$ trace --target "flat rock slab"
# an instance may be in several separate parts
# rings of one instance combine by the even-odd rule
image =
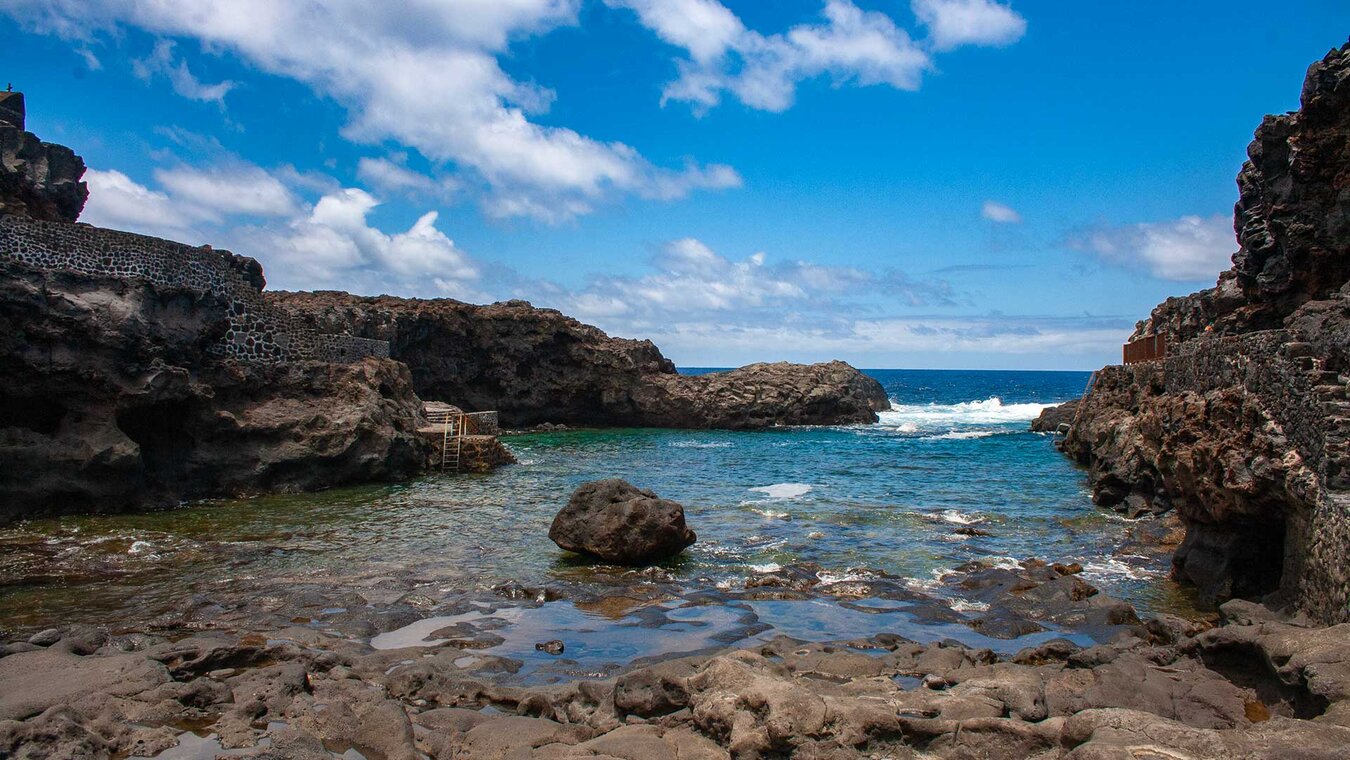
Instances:
[[[117,696],[128,696],[142,692],[171,680],[166,667],[136,654],[82,657],[59,651],[44,650],[16,654],[0,659],[0,720],[20,720],[37,714],[55,705],[67,704],[89,693],[101,693]]]

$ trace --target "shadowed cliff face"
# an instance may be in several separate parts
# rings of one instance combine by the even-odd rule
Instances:
[[[1235,227],[1240,248],[1214,288],[1164,302],[1137,329],[1133,337],[1161,334],[1170,338],[1166,360],[1101,370],[1091,391],[1078,406],[1063,449],[1088,467],[1096,502],[1132,514],[1176,508],[1188,530],[1174,561],[1178,578],[1194,583],[1211,599],[1270,594],[1321,620],[1338,623],[1350,617],[1350,560],[1343,551],[1350,532],[1350,326],[1350,92],[1350,47],[1349,43],[1308,68],[1299,112],[1264,118],[1239,176]]]
[[[618,339],[558,312],[517,301],[478,306],[445,299],[431,300],[355,296],[332,291],[312,293],[269,293],[268,298],[322,330],[390,341],[392,357],[409,364],[417,393],[425,398],[448,401],[472,410],[498,410],[506,426],[525,426],[548,422],[582,425],[749,429],[776,425],[869,423],[877,420],[875,412],[890,407],[881,385],[842,362],[804,366],[784,363],[753,365],[730,372],[691,377],[677,374],[674,365],[649,341]]]
[[[0,512],[0,521],[44,514],[115,511],[173,503],[184,499],[320,488],[349,483],[406,477],[422,470],[426,445],[415,433],[420,407],[406,367],[394,361],[370,359],[349,366],[316,362],[264,365],[219,360],[207,352],[226,328],[227,301],[199,291],[158,287],[139,281],[44,272],[0,259]]]

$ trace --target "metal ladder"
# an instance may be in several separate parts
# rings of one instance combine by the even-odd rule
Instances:
[[[464,419],[463,415],[447,415],[443,422],[443,437],[441,469],[453,468],[455,472],[459,472],[463,438],[463,427]]]

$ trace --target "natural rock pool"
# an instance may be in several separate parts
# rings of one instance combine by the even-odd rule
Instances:
[[[572,673],[777,634],[818,641],[893,632],[917,639],[959,638],[973,645],[1015,649],[1055,634],[1055,627],[1001,645],[968,624],[989,606],[954,582],[950,571],[972,560],[996,568],[1034,557],[1083,565],[1082,579],[1146,612],[1192,610],[1187,595],[1166,578],[1167,558],[1131,523],[1091,505],[1081,473],[1054,449],[1052,437],[1026,431],[1042,406],[1081,394],[1087,373],[876,371],[897,406],[876,425],[733,432],[650,430],[582,430],[506,438],[521,463],[487,475],[433,476],[403,484],[197,504],[150,514],[34,520],[0,529],[0,627],[19,632],[78,622],[116,629],[273,628],[301,624],[371,641],[376,647],[450,641],[475,653],[544,665],[553,659],[532,646],[545,638],[565,641]],[[591,566],[557,549],[546,536],[550,521],[578,483],[618,476],[682,503],[699,542],[663,567],[640,570]]]

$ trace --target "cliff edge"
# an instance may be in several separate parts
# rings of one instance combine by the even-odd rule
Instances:
[[[1186,526],[1186,538],[1174,557],[1175,574],[1214,601],[1231,597],[1266,598],[1330,624],[1350,620],[1350,452],[1350,178],[1350,47],[1350,42],[1309,67],[1298,112],[1263,119],[1237,180],[1240,195],[1233,218],[1239,249],[1214,288],[1162,303],[1138,326],[1131,340],[1163,335],[1169,348],[1161,359],[1099,370],[1090,391],[1078,405],[1062,448],[1088,468],[1096,503],[1131,513],[1177,511]]]

